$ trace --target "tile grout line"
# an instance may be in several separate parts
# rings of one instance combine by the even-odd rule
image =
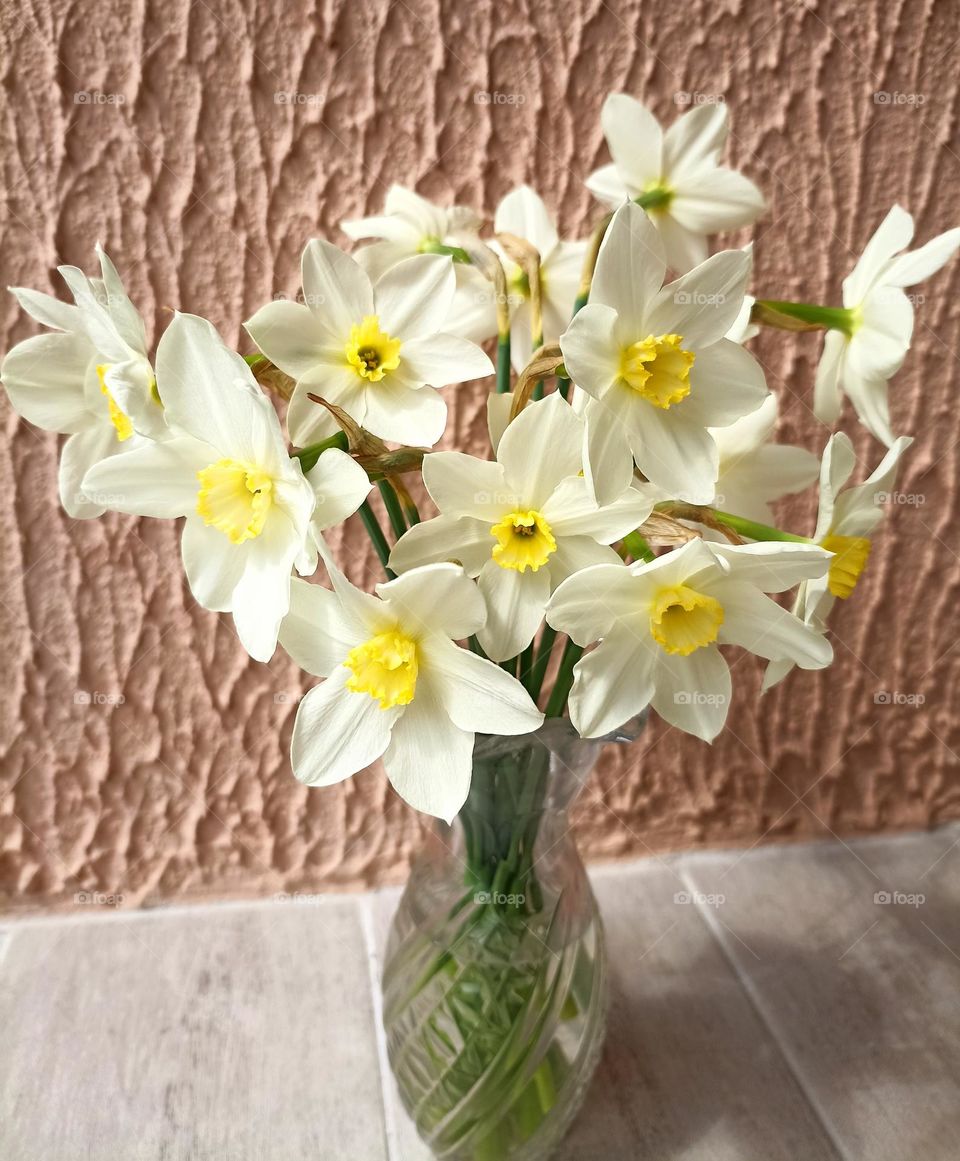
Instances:
[[[697,901],[700,891],[700,884],[688,873],[684,858],[678,861],[677,870],[686,888],[690,892],[701,920],[715,941],[761,1023],[780,1055],[798,1088],[836,1152],[839,1161],[857,1161],[849,1153],[839,1137],[831,1120],[825,1112],[806,1079],[802,1068],[770,1017],[752,978],[740,965],[712,912],[712,908]]]
[[[372,917],[372,893],[365,893],[357,902],[363,934],[367,952],[368,974],[374,1020],[374,1030],[379,1068],[387,1161],[400,1161],[397,1129],[391,1086],[392,1075],[390,1071],[385,1030],[383,1022],[383,1009],[380,977],[381,973]]]

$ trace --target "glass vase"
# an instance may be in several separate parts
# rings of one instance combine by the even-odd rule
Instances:
[[[439,822],[420,852],[392,923],[383,975],[384,1022],[390,1062],[404,1107],[436,1157],[458,1161],[540,1161],[555,1149],[580,1105],[599,1057],[604,1035],[607,963],[598,907],[573,838],[568,812],[606,741],[633,739],[640,725],[634,722],[610,739],[581,740],[566,719],[550,719],[537,732],[519,737],[477,736],[470,796],[451,827]]]

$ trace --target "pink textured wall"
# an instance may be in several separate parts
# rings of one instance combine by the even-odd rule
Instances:
[[[110,250],[156,333],[169,306],[204,313],[235,340],[242,320],[276,291],[295,292],[300,246],[316,232],[340,240],[338,220],[377,209],[391,181],[490,211],[513,184],[529,179],[557,209],[565,233],[585,232],[596,212],[581,179],[606,156],[598,123],[602,96],[620,87],[645,99],[668,120],[681,93],[724,94],[732,110],[731,158],[767,191],[773,210],[756,230],[756,285],[766,296],[837,300],[839,282],[882,214],[898,198],[916,215],[920,238],[956,223],[960,177],[955,56],[960,10],[953,2],[636,2],[371,0],[109,3],[105,0],[27,0],[2,14],[2,281],[50,289],[58,261],[90,267],[97,238]],[[55,483],[57,440],[22,423],[0,404],[0,637],[5,693],[0,699],[0,894],[13,907],[68,904],[80,889],[122,894],[128,904],[186,895],[248,893],[370,883],[401,875],[419,827],[374,771],[329,791],[308,791],[293,781],[286,755],[300,677],[281,655],[265,668],[244,655],[228,621],[197,608],[181,579],[175,525],[120,517],[74,524],[58,508]],[[750,658],[736,664],[737,699],[729,730],[712,748],[654,725],[636,747],[607,757],[581,805],[578,828],[591,856],[618,856],[658,848],[925,825],[960,815],[957,617],[957,382],[960,263],[921,289],[916,348],[893,390],[894,428],[917,435],[902,491],[923,496],[922,505],[896,507],[855,600],[835,617],[838,662],[828,674],[796,673],[757,708],[758,669]],[[818,340],[765,335],[758,351],[784,401],[783,435],[818,450],[825,436],[808,413]],[[483,390],[464,389],[452,405],[452,438],[482,446]],[[356,582],[377,575],[360,528],[338,545]],[[0,305],[0,350],[32,332],[8,297]],[[924,706],[876,704],[882,689],[926,698]],[[792,508],[794,527],[810,528],[812,500]],[[879,448],[860,432],[856,445],[873,467]]]

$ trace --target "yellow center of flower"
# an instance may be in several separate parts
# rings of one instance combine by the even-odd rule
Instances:
[[[349,652],[344,662],[353,675],[346,681],[346,687],[353,692],[367,694],[379,702],[381,709],[410,704],[414,697],[418,672],[417,649],[414,640],[395,630],[379,634]]]
[[[106,383],[105,377],[110,368],[110,364],[100,364],[95,367],[102,391],[107,400],[110,420],[116,432],[118,441],[122,442],[130,438],[134,433],[133,424],[129,418],[116,403]]]
[[[225,534],[235,545],[256,537],[261,533],[273,502],[273,479],[254,465],[231,459],[224,458],[197,472],[199,485],[196,510],[206,524],[214,527]]]
[[[621,354],[620,375],[634,391],[658,408],[667,409],[685,398],[690,392],[689,374],[696,355],[681,346],[682,336],[675,334],[656,336],[651,335],[623,350]]]
[[[715,641],[724,620],[724,610],[719,601],[712,597],[698,592],[684,585],[663,587],[654,598],[650,614],[650,627],[652,636],[667,653],[684,656]]]
[[[492,557],[501,568],[514,569],[522,573],[528,568],[535,572],[546,563],[557,546],[550,527],[540,512],[533,510],[517,510],[507,514],[502,521],[491,528],[491,533],[499,543],[493,548]]]
[[[823,548],[835,554],[830,562],[828,576],[828,589],[837,598],[846,599],[851,595],[867,562],[872,544],[868,538],[832,535],[828,535],[820,543]]]
[[[352,326],[349,340],[345,348],[346,359],[355,369],[360,376],[372,382],[379,382],[388,371],[396,370],[400,363],[401,341],[381,331],[378,316],[366,316],[359,325]]]

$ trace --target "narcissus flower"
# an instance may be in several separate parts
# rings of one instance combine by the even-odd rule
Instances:
[[[72,518],[89,518],[101,515],[108,505],[84,490],[82,482],[89,468],[105,458],[143,445],[144,439],[164,439],[166,428],[147,351],[144,324],[124,290],[119,274],[102,248],[97,246],[103,280],[91,280],[74,266],[58,268],[74,297],[75,306],[27,288],[10,288],[27,314],[55,332],[30,338],[13,347],[3,360],[0,375],[15,411],[40,428],[69,435],[61,454],[59,481],[61,503]]]
[[[521,734],[536,730],[544,718],[518,681],[497,666],[454,644],[480,631],[486,614],[480,592],[457,565],[434,563],[377,587],[377,597],[356,589],[331,566],[333,591],[295,580],[290,611],[281,628],[280,644],[302,668],[327,680],[309,692],[299,705],[292,741],[292,765],[297,778],[313,787],[339,783],[381,757],[393,787],[412,807],[449,821],[458,813],[470,788],[474,733]]]
[[[613,162],[592,173],[586,184],[593,194],[615,209],[626,199],[640,199],[662,239],[668,265],[681,274],[703,262],[708,255],[707,235],[751,224],[764,212],[765,203],[760,191],[743,175],[718,164],[729,130],[725,103],[698,105],[678,118],[665,133],[652,113],[640,102],[626,94],[610,94],[602,110],[602,124]]]
[[[302,447],[331,435],[337,427],[327,410],[309,399],[311,392],[340,407],[357,423],[381,439],[415,445],[432,445],[441,437],[446,421],[447,405],[434,387],[467,381],[492,373],[493,367],[485,353],[471,341],[441,332],[452,302],[456,284],[451,258],[427,254],[403,260],[373,282],[354,259],[326,241],[314,240],[307,244],[301,264],[305,304],[279,299],[265,305],[244,325],[265,356],[297,381],[286,418],[292,441]]]
[[[841,323],[827,332],[815,383],[814,410],[818,419],[832,426],[840,416],[843,393],[849,397],[858,416],[867,429],[890,448],[895,440],[890,424],[888,392],[888,380],[899,370],[910,346],[914,324],[913,304],[902,288],[918,283],[938,271],[960,248],[960,228],[950,229],[914,251],[905,250],[913,238],[914,226],[912,216],[896,204],[875,232],[850,275],[843,281]]]
[[[241,642],[254,659],[267,662],[275,650],[279,623],[288,610],[292,567],[307,575],[316,569],[318,532],[354,512],[370,489],[366,475],[345,453],[327,451],[306,478],[298,460],[289,457],[275,410],[254,380],[245,360],[225,346],[210,323],[195,316],[178,314],[162,337],[157,352],[157,380],[173,437],[100,463],[86,474],[85,489],[112,495],[110,507],[122,512],[164,518],[186,517],[182,539],[183,563],[194,598],[206,609],[232,613]]]
[[[555,224],[540,196],[526,184],[511,191],[498,205],[494,223],[495,232],[511,234],[531,244],[540,256],[540,297],[542,316],[542,341],[548,344],[555,343],[569,322],[579,286],[587,242],[560,242]],[[511,357],[515,370],[521,371],[529,362],[532,352],[532,334],[529,279],[522,269],[505,255],[499,245],[493,243],[502,257],[513,307],[511,314]]]
[[[817,479],[820,467],[817,456],[804,448],[771,442],[777,425],[778,407],[777,397],[771,393],[758,409],[727,427],[711,429],[719,450],[719,473],[713,506],[742,517],[768,524],[773,523],[773,515],[769,505],[784,496],[802,491]]]
[[[587,433],[586,472],[597,499],[603,504],[621,494],[632,478],[634,461],[647,479],[673,497],[695,504],[710,503],[718,473],[720,452],[709,429],[727,426],[758,408],[767,395],[762,369],[749,353],[725,336],[739,315],[750,270],[750,255],[741,250],[721,252],[668,286],[661,286],[666,265],[659,236],[640,207],[627,203],[616,212],[600,249],[589,300],[560,339],[566,371],[591,398],[584,409]]]
[[[571,720],[583,737],[603,736],[649,705],[670,724],[710,742],[723,728],[729,707],[731,688],[729,670],[718,645],[738,645],[762,657],[783,660],[813,669],[825,667],[832,658],[832,647],[821,635],[763,594],[787,590],[805,578],[818,576],[827,570],[829,554],[815,545],[768,543],[738,546],[709,545],[698,539],[649,563],[591,567],[564,581],[551,600],[546,620],[582,646],[601,642],[577,663],[570,701]]]
[[[837,598],[845,599],[851,596],[867,563],[871,548],[871,535],[883,517],[883,505],[891,501],[901,457],[913,441],[908,437],[898,438],[873,473],[861,484],[844,490],[856,465],[856,458],[851,441],[844,433],[836,433],[827,444],[821,464],[820,481],[820,503],[814,541],[833,554],[827,574],[802,582],[794,606],[794,613],[817,632],[824,633],[828,616]],[[767,670],[762,687],[766,690],[781,680],[794,666],[788,659],[774,660]]]
[[[485,461],[457,452],[437,452],[423,458],[423,482],[442,515],[410,529],[395,546],[389,562],[398,573],[432,561],[456,560],[478,583],[487,605],[487,620],[477,635],[487,655],[497,662],[518,654],[535,636],[552,590],[567,576],[592,564],[620,562],[610,544],[641,525],[653,509],[654,497],[631,487],[607,506],[596,505],[581,474],[582,422],[555,392],[540,402],[529,404],[506,429],[499,441],[496,461]]]
[[[475,243],[481,224],[480,216],[468,208],[460,206],[442,207],[399,185],[393,185],[387,193],[382,214],[360,219],[343,221],[340,228],[354,240],[380,239],[355,251],[353,255],[374,281],[403,259],[423,253],[449,253],[457,256],[454,266],[456,291],[443,330],[480,343],[496,334],[496,313],[492,286],[478,268],[463,260],[467,256],[462,246]]]

